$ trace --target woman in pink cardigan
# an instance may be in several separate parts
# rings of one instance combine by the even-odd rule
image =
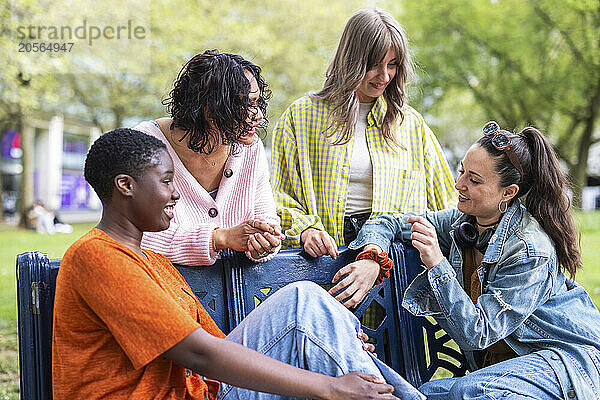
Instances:
[[[269,179],[268,164],[263,145],[255,130],[266,125],[265,113],[268,99],[271,93],[261,75],[261,68],[239,56],[211,50],[195,56],[184,65],[168,98],[163,101],[172,117],[143,122],[134,128],[156,137],[165,143],[175,165],[174,186],[181,196],[169,229],[159,232],[148,232],[143,234],[142,247],[162,253],[174,263],[188,265],[209,265],[214,263],[220,250],[228,248],[238,251],[245,251],[247,256],[255,261],[269,260],[280,249],[282,236]]]

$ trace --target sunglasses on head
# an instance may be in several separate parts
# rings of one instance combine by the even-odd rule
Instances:
[[[484,135],[491,138],[492,145],[499,151],[505,151],[512,165],[519,171],[522,181],[524,177],[524,172],[520,163],[512,147],[512,142],[510,136],[515,136],[507,131],[501,130],[499,124],[494,121],[490,121],[483,126],[482,131]]]

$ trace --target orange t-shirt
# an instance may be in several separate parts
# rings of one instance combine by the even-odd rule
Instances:
[[[218,337],[225,337],[200,303],[182,276],[164,256],[146,249],[147,260],[113,239],[101,230],[94,228],[71,246],[62,260],[58,275],[54,306],[52,375],[54,400],[79,398],[92,399],[110,398],[145,399],[215,399],[218,391],[218,382],[206,380],[160,356],[199,327]]]

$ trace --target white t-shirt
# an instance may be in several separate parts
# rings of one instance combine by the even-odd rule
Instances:
[[[350,162],[350,174],[347,197],[345,215],[346,216],[362,213],[371,212],[372,208],[373,188],[373,168],[366,137],[367,117],[374,103],[360,103],[357,120],[354,131],[354,141],[352,154]]]

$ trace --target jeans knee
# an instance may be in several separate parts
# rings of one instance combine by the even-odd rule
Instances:
[[[446,399],[450,390],[454,383],[458,378],[443,378],[441,379],[437,379],[427,382],[423,384],[418,388],[420,392],[424,394],[427,398],[438,399]]]
[[[310,313],[318,313],[316,314],[330,313],[334,311],[343,313],[344,307],[336,300],[324,289],[316,283],[309,281],[299,281],[289,284],[277,291],[275,295],[279,296],[279,302],[291,302],[299,314]]]
[[[466,377],[459,378],[453,383],[449,391],[449,398],[454,399],[476,398],[479,396],[483,396],[485,391],[484,388],[484,382],[480,380],[473,379],[469,379],[469,375],[464,376]]]
[[[309,281],[298,281],[289,284],[279,290],[282,294],[287,295],[293,295],[299,299],[304,298],[312,298],[316,296],[321,296],[328,293],[321,287],[317,284],[313,282]]]

